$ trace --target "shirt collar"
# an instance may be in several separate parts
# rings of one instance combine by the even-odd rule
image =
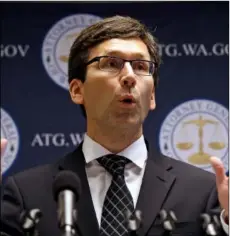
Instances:
[[[144,139],[143,134],[142,136],[122,151],[117,154],[125,157],[132,161],[134,163],[141,168],[143,168],[145,164],[145,162],[147,158],[147,148]],[[85,134],[82,148],[83,154],[84,154],[86,163],[88,163],[98,158],[99,157],[109,154],[111,154],[112,153],[98,143],[93,140],[86,134]]]

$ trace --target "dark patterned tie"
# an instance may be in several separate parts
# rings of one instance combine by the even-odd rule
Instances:
[[[126,215],[128,211],[132,213],[134,212],[134,208],[133,201],[132,197],[126,185],[124,178],[124,170],[126,163],[130,162],[126,157],[110,154],[97,159],[100,164],[113,176],[112,181],[105,198],[103,207],[102,212],[101,225],[100,232],[100,236],[127,236],[128,234]]]

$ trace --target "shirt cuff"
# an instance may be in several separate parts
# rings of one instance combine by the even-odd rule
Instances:
[[[229,225],[227,224],[226,223],[224,219],[224,210],[222,210],[221,213],[220,218],[221,224],[223,228],[223,229],[228,236],[229,234]]]

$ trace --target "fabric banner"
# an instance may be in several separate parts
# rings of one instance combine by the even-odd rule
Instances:
[[[218,156],[228,167],[228,143],[229,71],[229,2],[138,2],[88,3],[84,2],[54,3],[35,2],[13,3],[1,3],[1,43],[0,47],[1,65],[1,136],[9,140],[1,162],[4,178],[14,173],[39,165],[54,162],[65,154],[75,149],[82,140],[86,129],[86,123],[79,106],[73,104],[68,93],[67,68],[68,55],[70,47],[80,30],[103,18],[115,15],[131,16],[140,20],[147,25],[158,39],[163,62],[160,69],[160,82],[156,92],[156,109],[150,113],[144,125],[144,134],[151,144],[160,152],[171,157],[191,164],[212,172],[209,160],[210,156]]]

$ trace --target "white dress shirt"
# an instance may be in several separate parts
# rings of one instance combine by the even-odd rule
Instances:
[[[106,193],[110,185],[112,180],[112,176],[96,161],[96,158],[112,153],[106,149],[102,146],[93,140],[86,134],[85,135],[82,150],[87,164],[86,167],[86,172],[90,189],[91,195],[99,226],[100,226],[103,205]],[[141,185],[146,163],[147,157],[147,150],[143,135],[141,137],[120,153],[116,153],[118,155],[124,156],[133,162],[128,164],[127,164],[124,171],[125,181],[133,199],[134,207],[135,208],[139,194]]]
[[[82,148],[86,163],[86,173],[88,180],[89,185],[93,203],[97,218],[99,227],[100,227],[101,218],[103,205],[106,193],[111,183],[113,177],[107,171],[95,160],[100,157],[112,153],[93,140],[86,134],[85,135]],[[125,157],[132,161],[132,162],[126,165],[124,173],[125,181],[133,199],[134,207],[136,206],[144,173],[147,157],[147,150],[143,135],[128,147],[121,152],[116,155],[126,156]],[[223,210],[220,217],[222,226],[227,235],[229,227],[223,220]]]

